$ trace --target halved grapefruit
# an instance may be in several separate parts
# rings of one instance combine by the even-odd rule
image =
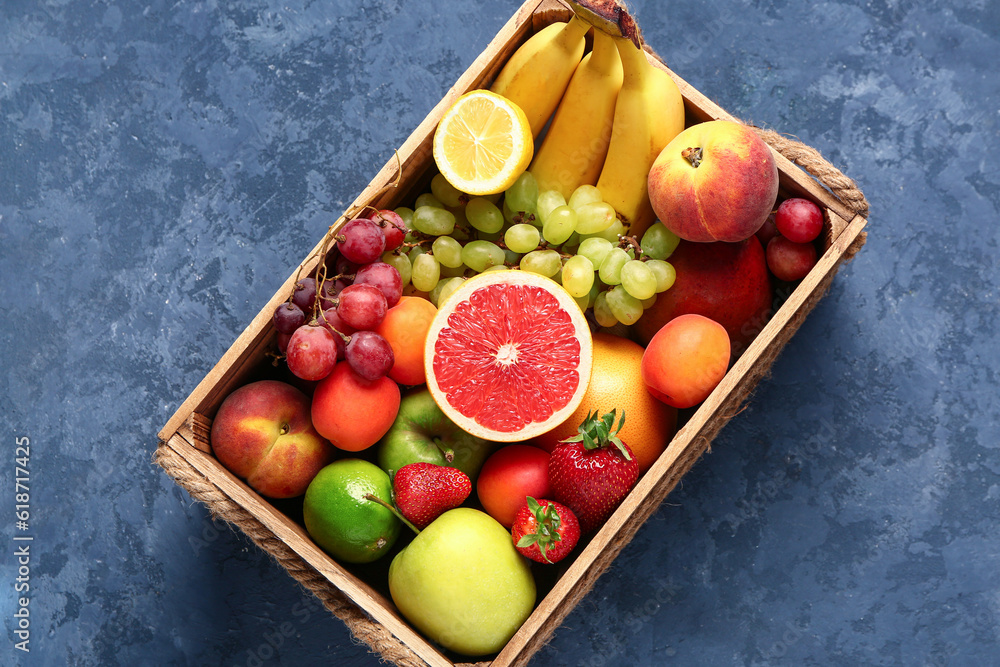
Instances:
[[[435,315],[426,339],[424,360],[428,387],[439,406],[452,420],[469,433],[492,441],[507,442],[526,440],[556,427],[575,411],[587,390],[592,366],[592,340],[589,326],[574,299],[557,283],[539,275],[521,271],[490,271],[469,279],[450,296]]]

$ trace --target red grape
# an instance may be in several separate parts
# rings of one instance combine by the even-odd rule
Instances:
[[[279,353],[284,354],[286,353],[288,344],[292,335],[279,332],[277,335],[277,346]]]
[[[346,286],[337,299],[337,313],[344,322],[358,330],[370,330],[375,328],[384,318],[388,308],[386,298],[378,288],[367,284]]]
[[[296,282],[291,301],[305,313],[311,313],[314,305],[316,294],[316,282],[314,278],[309,277],[300,279]]]
[[[293,303],[285,302],[276,307],[273,316],[273,321],[275,328],[278,332],[290,335],[298,328],[304,324],[306,318],[301,308]]]
[[[336,274],[346,276],[353,275],[359,267],[359,264],[351,261],[340,255],[338,255],[335,260],[334,267]]]
[[[320,308],[324,311],[334,307],[334,300],[339,294],[349,283],[342,279],[333,280],[327,279],[324,283],[320,293]]]
[[[305,380],[319,380],[325,378],[333,369],[337,361],[337,351],[334,335],[325,327],[310,324],[299,328],[292,334],[287,346],[286,357],[288,368],[296,376]]]
[[[346,359],[352,370],[360,376],[370,381],[376,380],[386,375],[391,369],[394,363],[394,353],[389,343],[380,335],[372,331],[359,331],[351,336],[351,341],[346,346]]]
[[[373,216],[373,220],[381,229],[385,238],[385,246],[384,251],[389,251],[394,250],[402,244],[406,234],[409,231],[405,222],[401,216],[392,210],[380,210]]]
[[[389,308],[393,307],[399,300],[402,293],[402,283],[400,275],[396,268],[384,262],[379,261],[364,266],[357,270],[354,284],[369,284],[378,288],[385,297]]]
[[[811,201],[800,198],[790,198],[781,203],[778,208],[775,217],[776,226],[779,232],[791,242],[800,243],[808,243],[816,239],[822,230],[823,226],[823,215],[821,209]]]
[[[763,248],[766,248],[771,239],[778,234],[778,232],[775,221],[775,213],[772,212],[767,218],[763,224],[756,233],[756,235]]]
[[[795,281],[804,277],[817,262],[817,251],[812,243],[796,243],[780,235],[773,238],[769,243],[766,250],[766,258],[768,266],[774,276],[781,280],[788,281]]]
[[[383,254],[385,246],[385,238],[380,227],[371,220],[363,218],[356,218],[346,223],[336,234],[336,238],[341,256],[347,260],[359,264],[367,264],[377,260]]]

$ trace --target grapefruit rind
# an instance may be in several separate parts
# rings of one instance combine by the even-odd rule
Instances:
[[[424,361],[428,388],[438,405],[453,422],[472,435],[496,442],[518,442],[538,436],[561,424],[577,409],[585,394],[590,379],[593,357],[592,340],[589,325],[574,299],[556,282],[537,274],[515,270],[483,273],[467,280],[449,298],[434,317],[425,342]],[[470,300],[474,293],[494,285],[505,285],[528,288],[539,288],[553,297],[558,303],[559,309],[571,323],[574,338],[579,344],[578,361],[574,369],[577,376],[576,388],[564,404],[555,406],[549,415],[536,421],[530,421],[512,431],[496,429],[482,423],[473,416],[468,416],[452,403],[448,389],[439,382],[434,360],[438,357],[437,344],[443,332],[451,328],[449,321],[452,314]],[[551,331],[566,327],[554,327],[539,336],[539,342],[546,340],[552,344],[559,344],[561,340],[552,340]],[[503,324],[510,325],[514,314],[508,311]],[[485,395],[482,401],[499,400],[496,396]],[[541,392],[552,391],[547,386],[537,387]],[[498,356],[503,357],[505,353],[497,350]],[[485,383],[490,378],[482,378]],[[541,335],[550,336],[544,339]]]

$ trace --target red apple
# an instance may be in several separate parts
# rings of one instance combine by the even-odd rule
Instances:
[[[735,356],[739,355],[766,323],[772,312],[772,289],[764,251],[756,237],[752,237],[740,243],[716,243],[706,244],[681,241],[669,260],[676,270],[676,281],[670,289],[658,295],[655,303],[649,308],[631,329],[642,344],[646,345],[663,325],[680,315],[691,313],[702,315],[720,323],[729,334]]]
[[[691,126],[675,137],[659,154],[648,175],[648,189],[653,210],[664,225],[682,239],[697,242],[739,242],[755,234],[774,208],[779,182],[777,166],[770,149],[749,126],[729,121],[708,121]]]
[[[310,416],[310,400],[303,392],[288,384],[271,379],[248,384],[232,392],[222,403],[212,423],[211,444],[214,454],[221,464],[263,495],[274,498],[289,498],[302,495],[317,472],[333,459],[334,449],[313,427]]]

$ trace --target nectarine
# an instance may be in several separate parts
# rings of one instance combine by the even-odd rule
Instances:
[[[641,375],[650,393],[668,405],[678,408],[690,408],[705,400],[723,378],[727,370],[730,358],[730,341],[727,332],[720,324],[700,315],[688,314],[675,318],[662,327],[653,337],[642,356]]]

